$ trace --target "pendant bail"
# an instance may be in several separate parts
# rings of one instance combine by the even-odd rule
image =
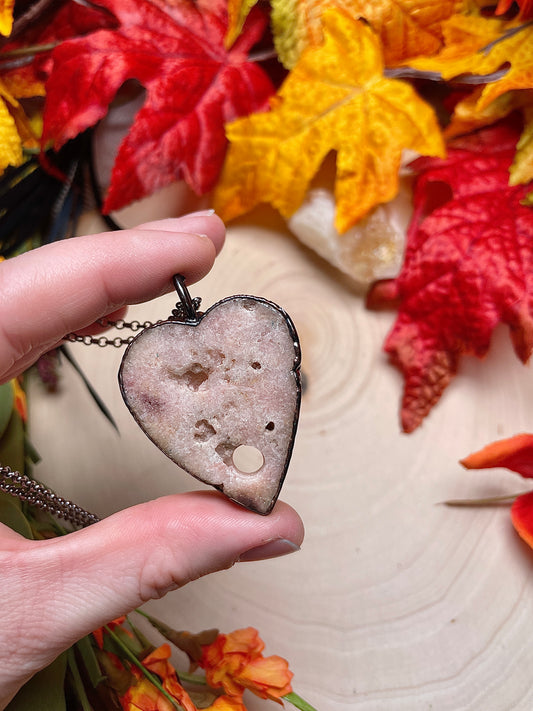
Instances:
[[[181,302],[176,304],[176,308],[172,313],[174,317],[180,320],[184,319],[188,323],[198,323],[200,319],[195,302],[199,300],[193,300],[185,284],[185,277],[179,274],[175,274],[172,278],[174,286]]]

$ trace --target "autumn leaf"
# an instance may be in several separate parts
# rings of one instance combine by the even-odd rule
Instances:
[[[525,126],[522,134],[517,144],[517,151],[510,169],[510,185],[517,185],[529,182],[533,180],[533,106],[529,106],[524,112],[525,120]]]
[[[121,25],[115,30],[100,30],[84,37],[63,42],[53,52],[53,69],[46,85],[47,93],[43,133],[44,144],[51,142],[56,151],[68,140],[93,125],[105,115],[119,88],[129,79],[136,79],[146,88],[146,98],[118,152],[104,209],[109,212],[147,195],[181,177],[199,194],[212,188],[218,177],[226,149],[224,123],[244,114],[262,109],[273,88],[268,76],[256,65],[247,59],[248,50],[261,36],[266,22],[262,13],[253,13],[243,33],[228,52],[224,46],[227,18],[223,1],[196,3],[186,0],[168,3],[163,0],[99,0],[99,4],[114,14]]]
[[[22,140],[15,116],[16,114],[22,123],[23,117],[22,111],[18,102],[9,92],[0,79],[0,174],[9,166],[19,166],[23,161]]]
[[[237,217],[262,202],[270,203],[288,218],[302,203],[311,180],[330,151],[337,152],[335,195],[337,207],[336,227],[342,233],[374,207],[392,199],[398,191],[398,174],[403,148],[409,148],[422,154],[443,155],[444,147],[440,131],[433,111],[406,82],[383,78],[383,63],[378,39],[369,27],[340,11],[331,11],[324,16],[324,43],[320,47],[307,49],[272,101],[270,112],[250,116],[231,123],[226,129],[230,144],[224,169],[215,194],[215,206],[220,215],[227,220]]]
[[[521,19],[527,19],[533,16],[533,0],[515,0],[520,8],[520,15]],[[504,14],[510,10],[513,4],[513,0],[499,0],[495,12],[496,15],[500,15]]]
[[[501,95],[480,110],[478,106],[483,87],[478,87],[470,94],[456,103],[449,123],[443,133],[446,139],[452,138],[492,124],[506,117],[514,111],[521,110],[524,118],[524,128],[517,145],[516,154],[510,168],[509,185],[525,184],[533,180],[533,90],[527,90],[510,91]]]
[[[461,461],[462,465],[469,469],[479,469],[500,467],[509,469],[518,473],[525,478],[533,478],[533,434],[520,434],[512,437],[494,442],[486,446],[482,449],[469,455]],[[533,492],[516,496],[511,508],[511,517],[513,525],[517,532],[528,545],[533,548]]]
[[[13,23],[13,12],[14,8],[15,0],[0,0],[0,34],[5,36],[9,36],[11,32]]]
[[[227,4],[228,18],[228,24],[225,41],[225,46],[230,48],[242,31],[246,19],[252,8],[257,4],[258,0],[228,0]]]
[[[533,434],[520,434],[508,438],[496,441],[462,459],[460,463],[467,469],[479,469],[500,467],[509,469],[526,478],[533,478]]]
[[[439,72],[444,80],[450,80],[464,74],[470,74],[491,77],[480,94],[477,104],[478,110],[482,110],[505,92],[512,90],[533,88],[533,24],[505,23],[498,19],[473,16],[455,16],[444,24],[445,46],[443,50],[433,57],[420,57],[410,61],[409,66],[418,70]],[[501,70],[503,75],[494,79],[491,75]],[[463,31],[459,38],[455,32],[459,26]]]
[[[508,323],[515,352],[522,361],[527,362],[533,347],[533,211],[521,203],[529,187],[508,185],[509,171],[520,129],[509,121],[452,141],[446,160],[422,158],[413,164],[419,171],[414,196],[415,211],[409,230],[405,261],[397,280],[375,284],[368,297],[370,308],[399,302],[398,318],[385,343],[385,351],[404,374],[405,384],[401,414],[402,427],[407,433],[419,426],[456,373],[462,355],[470,354],[481,357],[488,351],[492,332],[499,322]]]
[[[457,0],[430,0],[421,6],[420,0],[405,0],[400,3],[393,0],[380,0],[370,3],[363,0],[296,0],[288,5],[284,0],[272,0],[272,20],[275,45],[281,60],[288,69],[294,65],[304,48],[320,44],[323,38],[322,17],[325,11],[332,8],[344,9],[355,19],[365,19],[380,38],[382,45],[385,65],[389,66],[411,57],[421,54],[432,54],[438,51],[442,45],[441,23],[461,7]]]
[[[33,48],[41,48],[35,53],[32,61],[2,72],[3,81],[10,92],[18,99],[45,96],[44,83],[51,68],[50,51],[40,51],[47,47],[52,48],[57,43],[101,29],[115,26],[116,22],[112,16],[102,8],[96,6],[86,6],[73,0],[68,0],[47,9],[40,17],[37,13],[23,33],[5,44],[0,51],[0,59],[14,50]]]
[[[459,100],[455,105],[449,122],[443,132],[445,138],[450,139],[496,123],[524,105],[525,94],[530,95],[528,100],[533,102],[533,92],[515,91],[506,92],[481,110],[478,109],[478,103],[484,86],[476,88],[470,93]]]

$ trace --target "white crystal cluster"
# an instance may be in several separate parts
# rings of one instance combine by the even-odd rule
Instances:
[[[377,207],[344,234],[340,234],[335,227],[335,199],[331,190],[321,187],[309,190],[304,203],[288,220],[289,228],[303,244],[310,248],[335,267],[349,276],[360,286],[365,287],[377,279],[391,278],[396,276],[400,269],[403,257],[406,231],[412,211],[410,183],[405,179],[401,182],[398,196],[388,203]]]

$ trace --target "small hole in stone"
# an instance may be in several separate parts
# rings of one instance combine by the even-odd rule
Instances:
[[[202,441],[205,441],[217,433],[215,429],[205,418],[196,422],[195,424],[194,439]]]
[[[167,367],[168,375],[172,378],[185,385],[192,390],[197,391],[204,382],[208,379],[211,372],[208,368],[204,368],[200,363],[194,361],[185,372],[177,372],[171,367]]]
[[[261,369],[261,365],[259,362],[255,361],[251,363],[251,367],[254,369],[258,370]]]
[[[269,431],[273,431],[275,427],[275,426],[274,422],[270,421],[271,422],[268,422],[265,428],[265,429]]]
[[[264,464],[264,458],[260,450],[255,447],[247,445],[240,445],[233,453],[233,464],[241,473],[250,474],[258,472]]]

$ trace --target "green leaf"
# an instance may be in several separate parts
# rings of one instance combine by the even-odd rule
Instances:
[[[30,679],[7,706],[5,711],[66,711],[66,703],[64,691],[64,683],[67,661],[67,654],[63,653],[50,665]]]
[[[9,466],[12,470],[24,473],[25,462],[24,439],[24,426],[20,415],[15,411],[13,411],[10,418],[7,428],[6,428],[0,441],[0,463]]]
[[[0,522],[4,524],[16,532],[29,539],[33,539],[32,531],[29,523],[21,510],[20,505],[17,499],[6,493],[0,493]]]
[[[14,400],[14,392],[10,381],[0,385],[0,438],[2,437],[9,422],[13,408]]]
[[[98,408],[118,433],[118,427],[110,411],[96,391],[81,368],[68,349],[65,344],[58,349],[71,365],[78,374]]]
[[[99,664],[96,655],[90,636],[85,636],[76,643],[76,647],[82,659],[85,669],[94,688],[106,678],[102,672]]]
[[[94,711],[88,699],[76,660],[76,658],[72,648],[68,650],[67,655],[68,664],[70,671],[76,694],[83,710],[84,711]]]

